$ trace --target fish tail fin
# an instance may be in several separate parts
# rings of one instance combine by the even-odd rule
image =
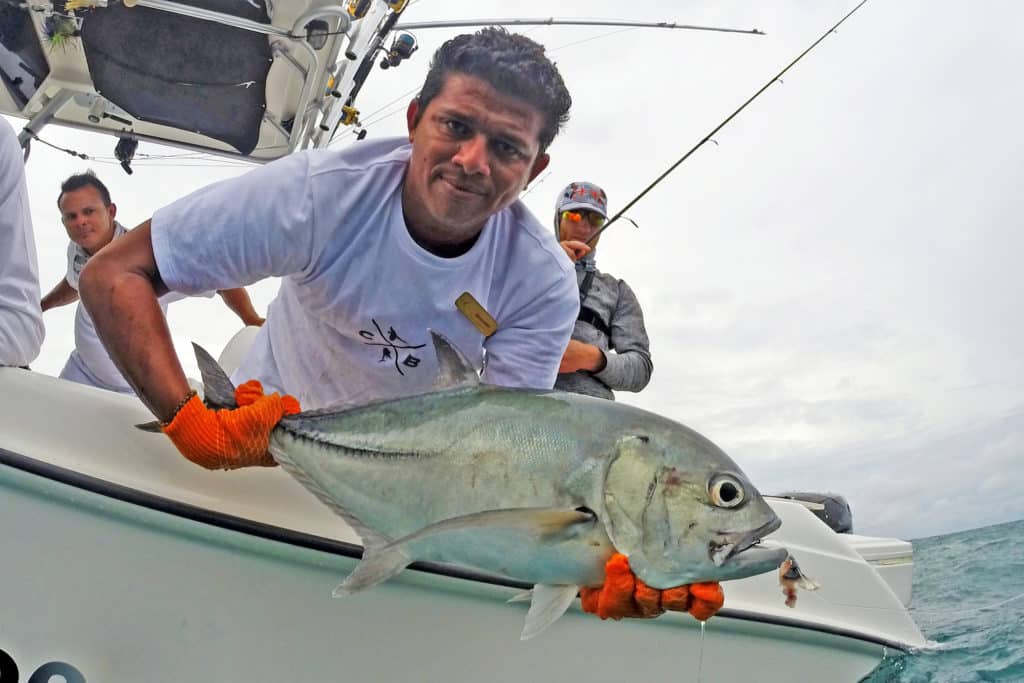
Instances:
[[[203,382],[204,396],[205,402],[209,405],[215,407],[233,408],[238,406],[235,399],[235,387],[226,373],[216,360],[204,349],[197,344],[192,343]]]

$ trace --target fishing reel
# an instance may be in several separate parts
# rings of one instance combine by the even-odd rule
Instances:
[[[353,20],[362,19],[368,12],[372,4],[372,0],[348,0],[346,10]],[[406,5],[408,4],[408,0],[385,0],[385,3],[392,12],[399,13],[404,10]]]
[[[346,10],[353,20],[361,19],[366,15],[372,4],[372,0],[349,0],[346,7]]]
[[[381,69],[386,69],[399,66],[401,62],[409,58],[418,48],[418,44],[414,36],[410,33],[402,32],[396,36],[387,54],[380,63]]]

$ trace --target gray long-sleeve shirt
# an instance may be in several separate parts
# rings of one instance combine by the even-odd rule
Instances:
[[[591,284],[580,309],[589,309],[607,326],[608,334],[600,329],[601,325],[582,320],[575,322],[572,338],[601,348],[607,361],[604,369],[595,373],[580,371],[558,375],[554,389],[615,400],[613,390],[639,392],[649,383],[653,369],[648,338],[640,305],[635,295],[625,282],[595,269]],[[586,275],[585,267],[578,267],[577,272],[578,283],[582,284]]]

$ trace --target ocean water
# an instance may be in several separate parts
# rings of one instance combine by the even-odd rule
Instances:
[[[914,618],[931,645],[919,652],[886,660],[865,680],[870,683],[963,683],[989,681],[1024,683],[1024,520],[1016,522],[913,541],[915,560],[912,611]]]

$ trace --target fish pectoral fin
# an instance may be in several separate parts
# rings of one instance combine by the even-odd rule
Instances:
[[[396,540],[386,547],[396,547],[433,535],[471,530],[496,529],[516,529],[535,536],[542,541],[563,540],[559,537],[570,538],[597,521],[597,516],[589,509],[543,508],[512,508],[483,511],[446,519],[427,526],[407,536]]]
[[[409,535],[391,542],[350,515],[345,516],[364,540],[365,547],[363,559],[352,572],[331,594],[335,597],[342,597],[368,588],[397,574],[414,560],[407,550],[409,545],[426,537],[459,531],[504,528],[520,529],[545,541],[573,531],[577,526],[596,522],[596,516],[592,511],[543,508],[515,508],[511,509],[485,511],[448,519],[427,526]],[[571,601],[571,596],[556,614],[532,633],[537,633],[560,616]],[[539,603],[535,587],[531,613]]]
[[[531,590],[525,591],[518,593],[510,598],[506,602],[509,604],[521,602],[531,602],[533,598],[533,593],[532,588]]]
[[[353,571],[332,591],[332,597],[343,597],[367,589],[396,575],[413,561],[401,548],[392,546],[381,548],[368,547],[364,551],[363,558]]]
[[[526,640],[532,638],[540,633],[560,618],[572,603],[579,591],[579,585],[556,585],[536,584],[532,592],[532,601],[521,636],[521,640]]]

